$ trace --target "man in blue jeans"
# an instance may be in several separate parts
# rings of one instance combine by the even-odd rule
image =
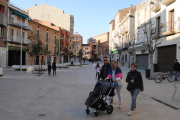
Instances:
[[[175,77],[175,81],[177,81],[179,74],[180,67],[179,63],[177,59],[175,59],[175,62],[173,68],[173,73]]]

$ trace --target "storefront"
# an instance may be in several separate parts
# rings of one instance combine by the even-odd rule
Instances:
[[[21,48],[19,47],[13,47],[9,46],[8,49],[8,66],[16,65],[20,65],[20,52]],[[26,62],[26,49],[24,48],[22,48],[22,65],[25,65],[26,64],[25,60]]]

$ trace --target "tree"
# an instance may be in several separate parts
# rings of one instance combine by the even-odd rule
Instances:
[[[80,59],[80,65],[82,65],[82,59],[83,53],[83,49],[81,48],[78,53],[78,55]]]
[[[150,23],[143,23],[145,24],[141,24],[140,27],[141,28],[142,28],[144,34],[146,38],[147,39],[142,39],[144,40],[139,42],[138,44],[138,42],[134,45],[146,45],[148,50],[148,52],[150,59],[150,68],[151,74],[150,78],[153,79],[154,73],[153,58],[153,56],[157,46],[161,44],[162,40],[160,41],[158,40],[162,37],[161,34],[162,30],[161,29],[163,28],[163,24],[158,25],[154,27],[153,28],[154,24]],[[151,25],[151,29],[149,31],[147,25],[149,24]]]
[[[39,56],[47,54],[47,49],[46,51],[45,46],[40,39],[37,38],[37,36],[36,32],[32,31],[31,32],[31,33],[28,37],[29,40],[31,40],[31,44],[29,44],[28,49],[28,53],[31,54],[29,55],[33,57],[32,60],[34,57],[35,56]],[[41,74],[42,72],[42,60],[41,62]],[[40,71],[40,67],[39,65],[39,69]]]
[[[62,51],[63,51],[62,55],[63,55],[66,63],[68,61],[68,57],[69,53],[68,48],[63,48]]]

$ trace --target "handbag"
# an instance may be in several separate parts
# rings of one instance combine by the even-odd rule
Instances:
[[[126,89],[129,91],[131,91],[131,88],[132,90],[131,84],[128,84]]]

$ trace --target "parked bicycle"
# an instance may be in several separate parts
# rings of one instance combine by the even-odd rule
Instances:
[[[172,83],[173,81],[174,83],[175,78],[174,80],[173,73],[172,75],[170,68],[169,71],[165,73],[161,72],[156,75],[154,81],[157,83],[161,83],[162,81],[167,79],[168,81]],[[162,71],[163,71],[163,70],[162,69]]]

